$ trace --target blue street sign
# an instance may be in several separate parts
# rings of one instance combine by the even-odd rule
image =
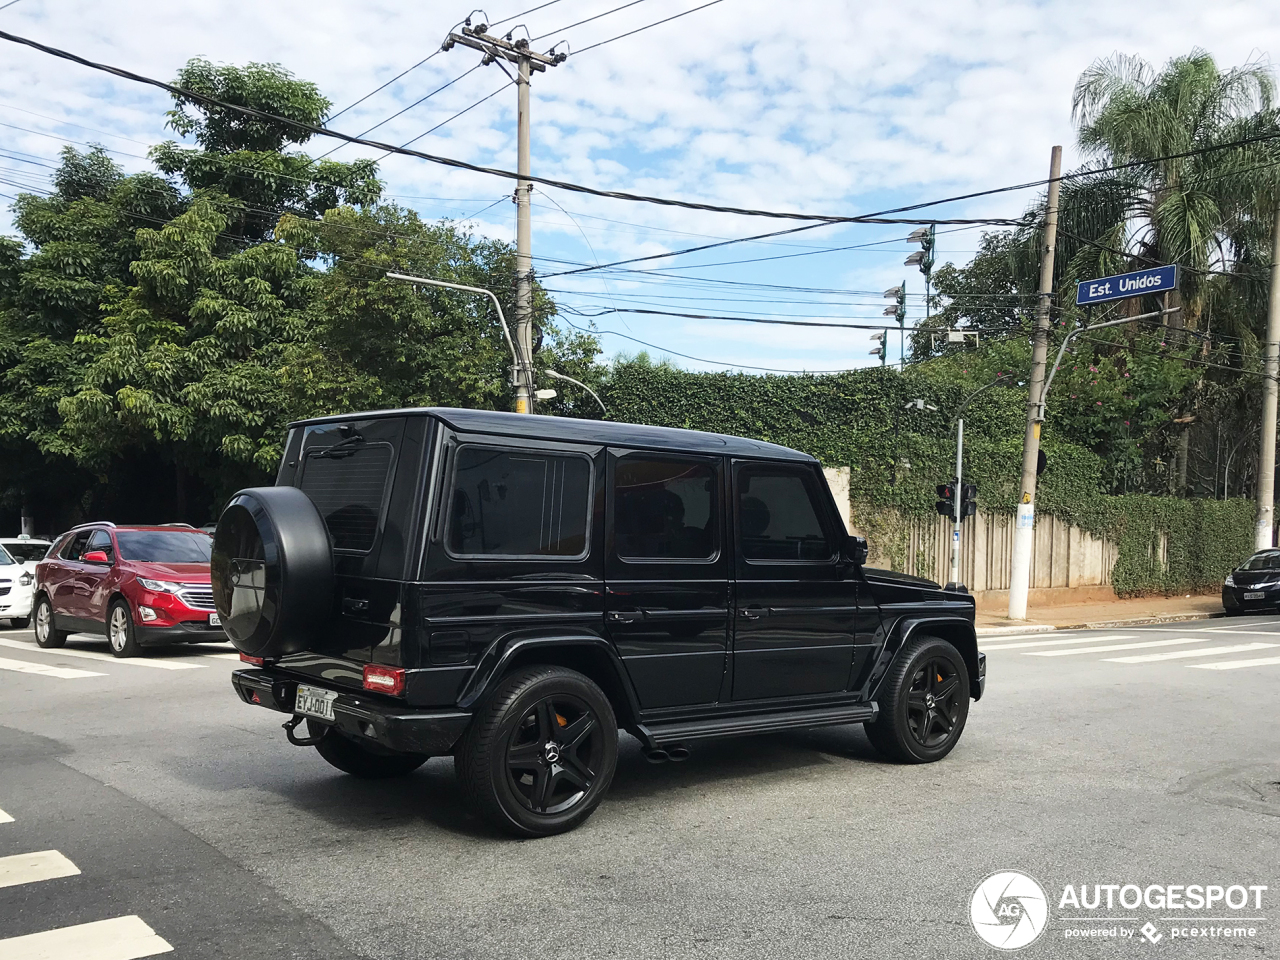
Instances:
[[[1178,288],[1178,266],[1174,264],[1125,274],[1078,282],[1076,305],[1085,305],[1169,291]]]

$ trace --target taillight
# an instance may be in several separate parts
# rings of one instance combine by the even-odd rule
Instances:
[[[372,664],[366,664],[363,669],[363,687],[367,690],[395,696],[402,694],[404,690],[405,680],[405,669]]]
[[[264,666],[264,658],[253,657],[241,652],[240,655],[240,660],[247,663],[257,666]]]

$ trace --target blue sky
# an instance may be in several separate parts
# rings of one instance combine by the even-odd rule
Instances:
[[[578,27],[564,27],[621,5],[626,0],[560,0],[501,25],[501,31],[526,27],[538,50],[565,40],[571,57],[533,81],[534,173],[598,187],[744,207],[851,215],[1045,177],[1052,144],[1065,145],[1067,168],[1081,161],[1073,145],[1069,98],[1075,78],[1093,59],[1121,50],[1160,63],[1199,44],[1228,67],[1280,50],[1280,6],[1260,0],[1121,5],[1103,0],[1029,3],[1010,0],[871,3],[728,1],[578,55],[572,52],[699,5],[704,0],[645,0]],[[168,80],[191,55],[223,62],[276,61],[322,88],[340,110],[429,54],[472,9],[466,4],[275,0],[271,3],[22,0],[0,13],[0,27],[102,61]],[[636,272],[604,271],[544,280],[564,306],[588,315],[618,307],[871,324],[882,322],[883,290],[907,279],[911,319],[923,314],[923,278],[905,260],[907,226],[826,226],[789,236],[634,265]],[[163,128],[166,95],[6,44],[0,67],[0,185],[0,194],[45,184],[57,151],[68,140],[101,142],[130,170],[145,167],[146,146],[171,137]],[[534,195],[534,250],[540,274],[783,229],[789,222],[680,210],[538,188]],[[869,332],[613,313],[594,318],[607,354],[638,352],[645,340],[690,369],[839,370],[871,363]],[[458,219],[493,237],[515,237],[509,182],[394,156],[381,165],[388,197],[430,216]],[[510,86],[415,144],[421,150],[514,169],[515,88]],[[456,46],[335,119],[333,127],[358,134],[476,66],[480,54]],[[498,66],[481,67],[370,135],[397,144],[416,137],[508,83]],[[937,217],[1016,217],[1035,196],[1031,191],[930,208]],[[981,228],[939,228],[938,261],[966,262],[977,247]],[[538,5],[539,0],[501,0],[474,16],[498,22]],[[334,157],[352,159],[363,149],[346,146]],[[566,319],[586,326],[593,321],[566,311]]]

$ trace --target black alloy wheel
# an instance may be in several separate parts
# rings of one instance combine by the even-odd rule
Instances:
[[[932,762],[944,758],[956,745],[966,723],[970,699],[968,671],[960,654],[950,643],[933,637],[920,637],[910,641],[895,660],[883,682],[879,698],[880,713],[876,721],[865,725],[865,732],[877,750],[888,758],[906,763]]]
[[[537,702],[522,718],[506,748],[508,784],[517,800],[533,813],[544,816],[569,810],[587,795],[600,770],[604,747],[600,721],[587,703],[569,695],[552,696]]]
[[[571,830],[590,816],[609,788],[617,762],[617,723],[611,704],[597,685],[579,672],[556,666],[537,666],[521,669],[505,679],[475,715],[455,754],[460,783],[469,800],[489,822],[507,832],[526,837],[546,836]]]

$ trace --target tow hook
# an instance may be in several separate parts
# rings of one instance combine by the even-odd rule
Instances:
[[[327,735],[331,728],[326,725],[320,734],[310,737],[297,737],[293,731],[306,719],[301,715],[295,715],[282,726],[290,743],[299,746],[313,746],[321,742]]]

